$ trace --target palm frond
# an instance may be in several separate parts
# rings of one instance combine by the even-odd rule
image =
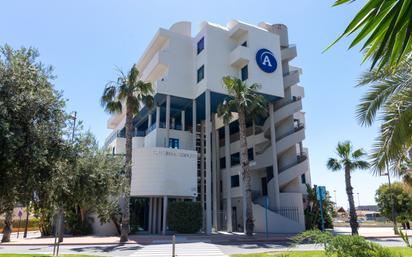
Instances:
[[[342,165],[341,164],[338,160],[333,158],[329,158],[327,162],[327,168],[333,171],[337,171],[342,169]]]

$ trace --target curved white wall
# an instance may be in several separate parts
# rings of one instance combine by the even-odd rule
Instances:
[[[133,149],[133,160],[131,196],[164,196],[195,197],[197,194],[197,152],[188,150],[154,147],[156,148],[141,148]]]

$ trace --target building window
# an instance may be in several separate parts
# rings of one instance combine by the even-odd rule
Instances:
[[[231,186],[232,188],[237,187],[239,187],[239,175],[233,175],[235,176],[231,176]]]
[[[197,71],[197,83],[198,83],[202,80],[204,79],[204,65],[202,65]]]
[[[306,184],[306,178],[305,174],[302,174],[301,177],[301,182],[302,184]]]
[[[231,155],[231,166],[239,165],[240,163],[240,153],[238,152]]]
[[[204,47],[204,37],[203,37],[198,41],[197,46],[197,54],[199,54],[203,51]]]
[[[169,148],[178,149],[179,149],[179,139],[175,138],[169,138]]]
[[[220,169],[225,169],[226,167],[226,159],[227,158],[223,157],[221,158],[220,159]]]
[[[244,81],[248,79],[248,65],[245,65],[241,70],[241,80]]]
[[[248,160],[250,161],[254,160],[254,157],[253,148],[249,148],[248,151]]]
[[[246,47],[247,47],[247,41],[244,41],[241,45],[241,46]]]

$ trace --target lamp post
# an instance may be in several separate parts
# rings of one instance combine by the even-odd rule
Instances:
[[[360,195],[358,191],[357,195],[358,201],[358,208],[360,205]]]
[[[336,209],[337,207],[337,203],[336,190],[333,190],[334,194],[335,206]]]

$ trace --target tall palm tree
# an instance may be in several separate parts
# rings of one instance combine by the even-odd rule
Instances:
[[[261,86],[255,83],[249,86],[239,78],[229,76],[225,76],[223,79],[223,84],[228,93],[229,97],[223,103],[218,106],[218,116],[223,118],[223,119],[226,124],[232,120],[232,112],[237,112],[238,114],[240,142],[242,176],[244,187],[244,192],[246,200],[246,234],[250,236],[253,235],[254,225],[252,202],[251,179],[250,173],[247,142],[246,127],[246,118],[258,113],[262,113],[266,110],[264,97],[257,93]]]
[[[343,169],[345,173],[345,177],[346,191],[348,199],[350,211],[350,224],[353,236],[358,234],[358,224],[353,195],[353,189],[351,183],[351,172],[357,169],[369,169],[369,163],[362,158],[366,156],[366,153],[361,149],[353,150],[353,147],[349,140],[343,142],[339,142],[336,149],[336,153],[339,159],[331,158],[327,161],[327,168],[333,171],[337,171]]]
[[[139,72],[136,66],[133,66],[130,70],[127,75],[120,71],[117,80],[109,82],[105,87],[101,100],[102,107],[103,105],[108,113],[121,113],[125,110],[126,122],[125,120],[126,143],[125,166],[125,186],[123,194],[121,233],[120,241],[124,242],[128,241],[129,227],[129,220],[130,216],[129,209],[130,191],[131,185],[132,153],[133,121],[133,117],[138,114],[143,104],[149,108],[153,107],[153,92],[152,83],[141,81],[139,76]]]
[[[412,114],[412,58],[408,57],[401,62],[395,69],[391,68],[377,69],[364,73],[359,82],[359,86],[369,86],[369,89],[362,98],[357,110],[357,117],[360,123],[365,126],[370,126],[378,119],[382,121],[380,134],[376,140],[373,150],[372,157],[372,166],[376,172],[382,172],[388,164],[391,169],[398,174],[405,173],[405,166],[411,158],[412,140],[412,130],[411,126]]]

